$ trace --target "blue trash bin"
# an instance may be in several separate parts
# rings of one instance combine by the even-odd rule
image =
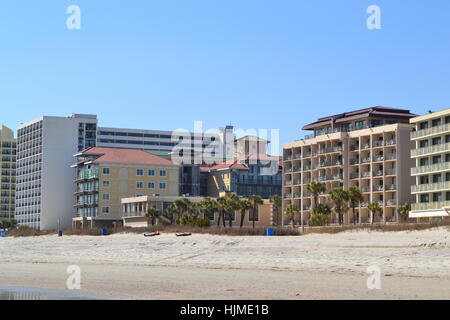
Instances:
[[[6,232],[2,231],[0,233],[0,237],[2,237],[2,238],[6,236]]]
[[[58,232],[58,237],[62,237],[63,233],[62,229],[61,231],[60,229]]]
[[[108,235],[108,230],[106,228],[102,228],[101,231],[101,235],[104,236]]]
[[[272,236],[274,235],[273,228],[266,228],[266,236]]]

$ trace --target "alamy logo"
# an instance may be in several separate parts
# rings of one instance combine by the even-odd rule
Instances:
[[[80,30],[81,28],[81,10],[79,6],[77,5],[69,5],[71,6],[67,7],[66,13],[70,15],[67,19],[66,21],[66,25],[69,30]]]
[[[367,268],[366,273],[371,274],[368,278],[366,283],[369,290],[380,290],[381,288],[381,271],[380,267],[376,265],[372,265]]]
[[[66,282],[66,286],[68,290],[80,290],[81,288],[81,268],[77,265],[71,265],[67,267],[66,273],[70,275],[68,277]]]
[[[381,29],[381,10],[379,6],[376,5],[372,5],[367,8],[367,14],[371,14],[370,15],[367,20],[367,28],[370,30],[377,30]]]

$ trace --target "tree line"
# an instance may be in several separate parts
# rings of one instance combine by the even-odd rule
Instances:
[[[243,227],[247,212],[252,221],[252,226],[254,229],[259,206],[263,204],[263,199],[258,195],[252,195],[247,198],[241,197],[234,193],[227,193],[217,198],[205,197],[199,202],[192,202],[190,199],[183,197],[176,200],[162,211],[154,207],[150,207],[145,216],[148,218],[151,225],[155,225],[157,219],[162,220],[169,224],[189,225],[201,227],[205,227],[210,226],[211,220],[214,220],[215,214],[218,214],[217,221],[217,227],[223,226],[232,228],[236,213],[240,213],[239,222],[239,227]],[[280,195],[275,195],[270,198],[270,201],[273,205],[277,221],[279,220],[282,201]]]
[[[344,214],[351,209],[352,211],[352,223],[355,224],[359,221],[359,214],[356,210],[360,202],[364,201],[363,193],[359,188],[354,186],[345,190],[342,188],[335,188],[328,193],[328,201],[331,205],[320,203],[318,202],[319,195],[325,194],[326,190],[325,184],[315,181],[313,181],[306,185],[306,189],[312,196],[314,201],[314,205],[312,209],[312,214],[308,222],[308,226],[324,226],[329,224],[330,218],[332,212],[336,213],[339,225],[343,225]],[[296,215],[300,215],[301,223],[303,224],[302,210],[293,204],[291,204],[286,207],[284,212],[290,219],[292,225],[295,225],[295,219]],[[383,221],[385,221],[384,213],[378,202],[369,202],[367,207],[370,213],[370,223],[373,224],[376,216],[382,213],[383,215]],[[399,207],[397,211],[403,219],[406,219],[411,208],[410,204],[405,203]]]

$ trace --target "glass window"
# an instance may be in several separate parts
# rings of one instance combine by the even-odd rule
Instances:
[[[435,137],[437,138],[433,138],[432,141],[432,145],[438,145],[442,143],[442,141],[441,137]]]
[[[428,203],[429,201],[429,195],[427,194],[421,194],[420,197],[420,202],[423,203]]]
[[[437,164],[442,162],[442,158],[439,154],[439,156],[434,156],[433,159],[433,164]]]
[[[144,174],[144,170],[142,169],[136,169],[136,175],[139,176],[143,176]]]
[[[166,170],[160,170],[160,175],[161,177],[165,177],[167,173],[166,174]]]
[[[433,202],[439,202],[443,201],[442,193],[434,193],[433,196]]]
[[[148,176],[155,176],[155,170],[151,169],[149,169],[148,172]]]
[[[441,174],[436,174],[434,175],[433,176],[433,183],[438,183],[442,182],[442,178]]]
[[[109,214],[110,212],[110,208],[108,207],[102,207],[102,213],[105,214]]]
[[[441,119],[436,119],[432,120],[432,127],[439,126],[442,124]]]
[[[109,175],[110,173],[110,168],[103,168],[103,174],[105,175]]]
[[[160,183],[160,189],[166,189],[166,183]]]
[[[139,189],[143,189],[144,187],[144,182],[137,182],[136,184],[136,188]]]
[[[428,140],[423,140],[419,142],[419,144],[420,148],[423,148],[428,147],[429,143]]]
[[[105,201],[109,201],[110,199],[110,194],[109,193],[105,193],[102,195],[102,199]]]
[[[103,187],[105,188],[109,188],[110,186],[110,181],[104,180],[103,183]]]
[[[427,129],[428,127],[428,122],[423,122],[419,124],[419,128],[420,130]]]
[[[148,189],[154,189],[155,188],[155,184],[153,182],[149,182],[148,185]]]
[[[427,158],[424,158],[420,159],[420,164],[421,166],[425,166],[429,165],[429,159]]]

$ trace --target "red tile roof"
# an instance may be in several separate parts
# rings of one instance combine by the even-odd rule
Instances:
[[[127,164],[150,165],[177,165],[169,160],[159,156],[150,153],[140,149],[113,148],[101,147],[91,147],[80,152],[74,155],[77,156],[98,156],[92,161],[95,163],[110,163]]]

